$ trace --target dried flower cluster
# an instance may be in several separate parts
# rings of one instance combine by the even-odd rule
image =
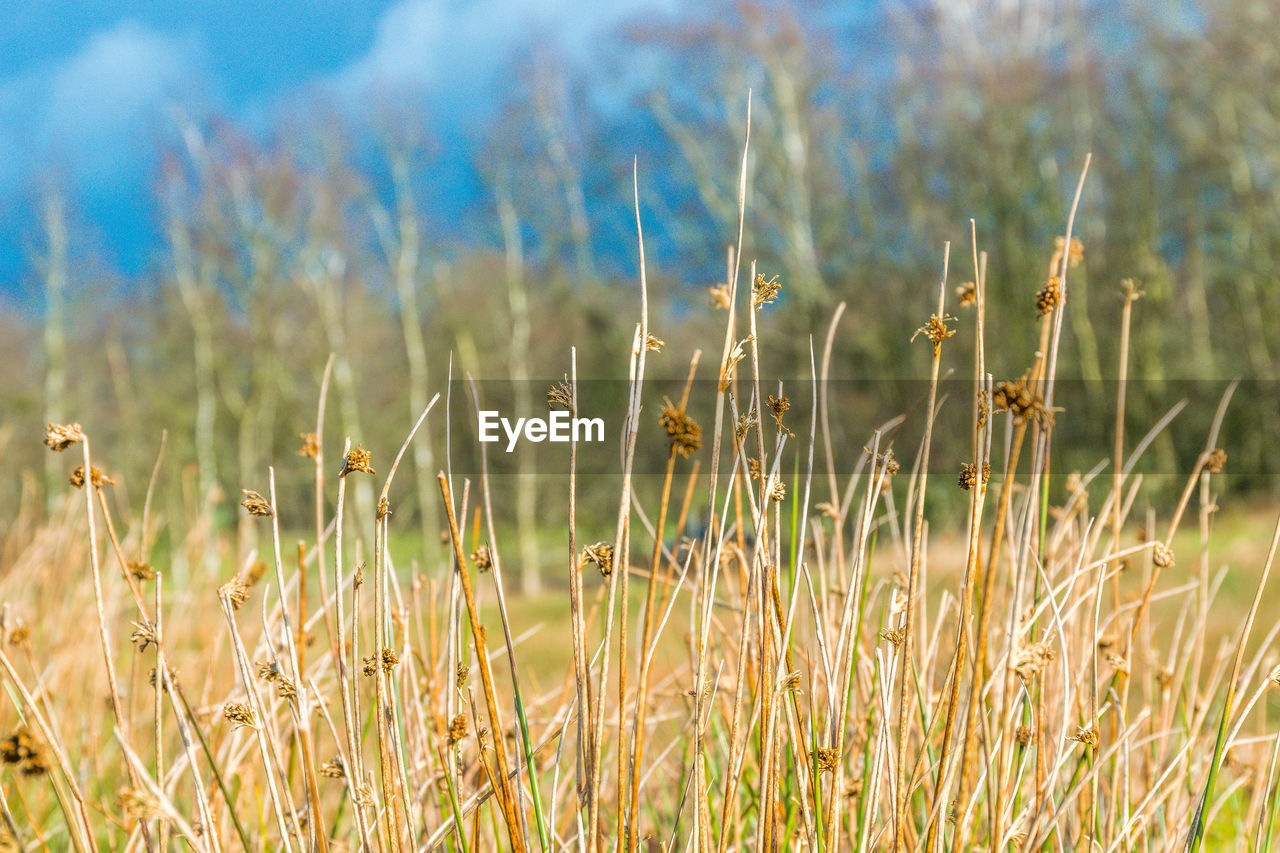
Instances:
[[[154,579],[156,575],[155,569],[146,562],[138,561],[128,561],[126,565],[130,576],[136,580],[143,581],[150,581]]]
[[[786,432],[788,436],[794,438],[794,434],[783,424],[783,419],[790,407],[789,397],[783,396],[776,398],[770,393],[767,399],[769,409],[775,421],[777,429],[779,433]]]
[[[942,341],[956,334],[956,330],[949,327],[946,323],[956,321],[955,317],[948,315],[940,316],[935,314],[911,336],[912,341],[921,334],[925,335],[931,342],[935,356],[940,350]]]
[[[491,551],[487,545],[480,545],[469,557],[479,572],[487,572],[492,568],[493,564]]]
[[[467,724],[467,720],[465,714],[459,713],[452,718],[448,727],[447,738],[448,744],[451,746],[455,745],[466,737],[468,731]]]
[[[89,481],[96,488],[101,488],[106,485],[114,485],[116,481],[104,473],[96,466],[91,466]],[[86,481],[83,464],[75,469],[69,479],[70,484],[76,488],[83,488]]]
[[[139,652],[143,652],[151,645],[158,645],[158,641],[154,624],[145,620],[132,622],[134,629],[130,636],[130,640]]]
[[[763,274],[757,274],[752,289],[752,295],[753,305],[758,309],[761,305],[772,303],[780,293],[781,286],[776,275],[770,279],[766,280]]]
[[[273,517],[273,510],[270,504],[262,494],[252,490],[242,489],[242,494],[245,496],[241,502],[241,504],[248,512],[251,516],[262,517]]]
[[[1045,406],[1042,398],[1030,390],[1024,377],[1014,381],[1003,381],[997,384],[993,392],[992,400],[998,411],[1007,411],[1013,415],[1015,422],[1022,423],[1033,421],[1045,427],[1053,422],[1052,415]]]
[[[147,820],[161,814],[159,802],[155,797],[145,790],[130,787],[120,789],[117,795],[117,806],[125,815],[136,820]]]
[[[664,405],[659,420],[659,424],[671,439],[671,446],[677,453],[686,458],[699,449],[701,445],[701,426],[681,409],[677,408],[669,399],[664,399]]]
[[[1080,727],[1075,734],[1070,737],[1070,740],[1078,742],[1087,749],[1092,749],[1097,747],[1099,742],[1099,732],[1095,725],[1087,728]]]
[[[613,566],[614,550],[612,545],[602,542],[585,547],[583,551],[583,562],[590,562],[595,564],[602,576],[607,577],[613,572]]]
[[[1037,293],[1036,302],[1037,318],[1042,318],[1054,310],[1061,301],[1061,282],[1057,275],[1049,278]]]
[[[384,647],[380,653],[364,658],[363,672],[365,676],[372,676],[376,674],[380,666],[383,672],[390,673],[399,662],[398,654],[391,647]]]
[[[12,765],[24,776],[35,776],[45,773],[49,769],[42,747],[25,725],[18,725],[12,732],[0,740],[0,760],[5,764]]]
[[[573,413],[573,388],[566,375],[563,381],[550,385],[546,395],[548,407],[553,410],[559,409]]]
[[[223,712],[224,718],[236,727],[256,727],[257,720],[256,713],[250,705],[238,702],[229,702],[224,705]]]
[[[1036,676],[1042,673],[1047,664],[1054,659],[1055,653],[1051,645],[1047,642],[1027,644],[1018,654],[1014,668],[1019,678],[1028,683]]]
[[[315,460],[319,457],[321,448],[319,442],[318,435],[312,431],[305,433],[300,433],[299,436],[302,440],[302,444],[297,452],[298,454]]]
[[[344,460],[344,465],[340,472],[340,477],[352,472],[361,472],[373,475],[377,473],[371,466],[371,453],[358,445],[349,450]]]
[[[1071,238],[1069,245],[1064,237],[1060,236],[1055,239],[1055,250],[1051,262],[1051,267],[1056,269],[1060,266],[1063,254],[1065,250],[1069,267],[1073,268],[1079,265],[1083,259],[1084,249],[1082,241],[1077,238]]]
[[[237,576],[219,588],[219,595],[227,600],[234,610],[239,610],[249,599],[250,585]]]
[[[63,425],[49,423],[47,427],[45,443],[50,449],[56,452],[64,451],[73,444],[82,442],[86,439],[79,423],[74,423]]]

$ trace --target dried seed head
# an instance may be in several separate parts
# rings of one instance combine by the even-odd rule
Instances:
[[[781,286],[776,275],[767,281],[762,273],[757,275],[752,288],[752,296],[753,304],[757,309],[765,304],[772,303],[780,293]]]
[[[665,342],[651,334],[648,334],[646,338],[645,346],[646,350],[660,353],[665,346]]]
[[[965,307],[970,307],[976,305],[977,301],[977,292],[975,282],[969,281],[961,284],[955,290],[960,306]]]
[[[284,675],[278,664],[273,661],[260,661],[256,663],[256,669],[258,677],[263,680],[269,682],[273,682]]]
[[[967,491],[978,485],[979,477],[978,467],[974,462],[962,463],[958,478],[958,486],[962,489]]]
[[[48,767],[43,748],[26,726],[19,724],[12,732],[0,740],[0,760],[5,764],[14,765],[23,776],[35,776],[47,772]]]
[[[613,572],[613,565],[614,551],[613,546],[603,542],[599,542],[593,545],[584,548],[582,561],[594,563],[603,577],[607,577]]]
[[[779,692],[798,692],[801,679],[801,675],[798,671],[794,671],[781,678],[779,684]]]
[[[991,408],[989,396],[987,390],[981,390],[977,392],[978,407],[977,408],[977,427],[980,429],[985,426],[989,419]]]
[[[295,682],[291,679],[281,674],[275,682],[277,696],[281,699],[292,702],[297,699],[297,688]]]
[[[23,621],[19,618],[15,624],[9,631],[7,638],[7,642],[12,645],[22,645],[26,643],[30,640],[30,627]]]
[[[145,562],[137,561],[130,561],[126,564],[130,576],[136,580],[141,581],[149,581],[154,580],[156,573],[153,567]]]
[[[776,502],[780,502],[784,500],[786,496],[786,483],[781,480],[776,480],[773,485],[769,497]]]
[[[377,512],[377,519],[380,520],[392,514],[388,498],[384,496],[380,496],[378,501]]]
[[[242,489],[242,494],[245,496],[241,503],[246,509],[250,515],[260,517],[270,517],[274,514],[271,505],[261,494],[251,490]]]
[[[664,429],[671,440],[671,447],[682,456],[687,458],[701,447],[701,427],[687,413],[673,405],[669,399],[664,398],[664,405],[659,420],[659,425]]]
[[[1166,544],[1157,542],[1153,548],[1152,557],[1154,565],[1162,569],[1172,567],[1175,561],[1173,552]]]
[[[321,448],[319,442],[318,436],[315,432],[299,433],[302,443],[298,451],[298,454],[315,460],[319,457]]]
[[[447,741],[450,746],[456,745],[459,742],[466,736],[468,731],[467,724],[467,720],[464,714],[458,713],[450,722],[447,734]]]
[[[1050,277],[1037,293],[1036,302],[1037,318],[1042,318],[1051,312],[1059,303],[1061,299],[1061,282],[1057,276]]]
[[[1026,725],[1019,725],[1015,730],[1015,740],[1020,746],[1025,747],[1031,743],[1032,737],[1032,731],[1030,727]]]
[[[1207,455],[1203,468],[1211,474],[1220,474],[1227,460],[1227,453],[1221,448],[1216,448]]]
[[[894,648],[900,648],[903,644],[905,637],[905,633],[903,629],[884,629],[880,631],[880,637],[891,644]]]
[[[1015,422],[1021,423],[1033,420],[1043,426],[1047,426],[1053,423],[1052,413],[1046,408],[1041,397],[1031,392],[1024,377],[1016,381],[1005,381],[998,383],[994,390],[992,400],[998,411],[1008,411],[1013,415]]]
[[[1129,663],[1124,656],[1114,653],[1106,654],[1106,660],[1118,673],[1122,673],[1127,675],[1130,671]]]
[[[736,342],[721,367],[718,385],[718,390],[722,392],[729,388],[736,372],[736,367],[746,356],[746,347],[755,337],[749,334],[745,339]]]
[[[934,313],[925,325],[916,330],[911,339],[912,341],[921,334],[925,335],[931,342],[935,355],[940,351],[942,341],[954,335],[956,331],[948,327],[947,323],[957,319],[949,315],[940,316]]]
[[[573,413],[573,389],[566,375],[563,381],[549,386],[546,397],[549,409],[560,409]]]
[[[225,598],[231,605],[233,610],[237,610],[247,602],[249,597],[250,586],[238,577],[218,588],[219,596]]]
[[[1055,239],[1055,247],[1053,267],[1058,267],[1061,261],[1063,252],[1065,247],[1069,267],[1074,268],[1082,261],[1084,250],[1082,240],[1073,237],[1068,244],[1064,237],[1060,236]]]
[[[236,727],[249,727],[256,728],[256,714],[253,708],[245,703],[234,702],[224,704],[223,713],[224,718]]]
[[[48,423],[44,443],[52,450],[56,452],[64,451],[73,444],[85,441],[85,436],[78,422],[64,425]]]
[[[399,659],[397,653],[389,647],[384,647],[380,653],[363,658],[364,665],[362,673],[366,676],[375,676],[380,666],[383,672],[390,673],[393,667],[399,663]]]
[[[371,453],[358,445],[349,450],[344,460],[344,465],[338,476],[344,476],[352,472],[361,472],[373,475],[377,473],[371,466]]]
[[[469,557],[479,572],[488,572],[492,567],[492,555],[488,545],[480,545]]]
[[[137,648],[138,652],[143,652],[151,645],[158,643],[154,624],[146,620],[132,622],[134,629],[130,637],[131,641]]]
[[[1055,656],[1053,648],[1046,642],[1028,644],[1019,652],[1013,669],[1024,682],[1030,682],[1035,676],[1040,674],[1047,665]]]
[[[328,778],[343,778],[345,775],[344,765],[341,756],[334,756],[333,758],[323,761],[319,768],[319,775]]]
[[[147,820],[161,814],[160,807],[158,800],[148,792],[137,788],[127,787],[119,790],[117,796],[117,807],[127,816],[136,820]]]
[[[714,286],[708,288],[709,297],[712,304],[716,309],[726,310],[731,306],[731,295],[729,286],[723,282]]]
[[[164,679],[163,691],[167,693],[171,685],[176,682],[178,674],[178,670],[168,669]],[[157,668],[153,667],[149,670],[148,679],[148,683],[152,688],[156,687],[157,679]]]
[[[829,747],[819,747],[814,750],[813,755],[820,772],[833,772],[838,768],[840,755],[838,749]]]
[[[749,479],[754,481],[759,479],[761,471],[759,460],[753,457],[748,457],[746,460]]]
[[[1078,728],[1077,733],[1070,738],[1070,740],[1078,742],[1088,749],[1097,748],[1099,741],[1099,732],[1095,725],[1087,728]]]
[[[269,572],[271,567],[265,562],[261,560],[255,560],[250,566],[245,579],[250,586],[256,585]]]
[[[757,421],[754,410],[737,418],[735,424],[735,434],[739,440],[743,439],[747,432],[753,427],[757,425]]]
[[[107,485],[114,485],[116,481],[104,473],[96,466],[91,466],[89,482],[96,488],[101,488]],[[83,464],[75,469],[69,479],[70,484],[76,488],[83,488],[86,481]]]
[[[875,465],[877,469],[882,469],[887,477],[891,477],[899,473],[900,466],[891,449],[875,455]],[[869,457],[872,452],[870,448],[864,448],[864,451]]]
[[[785,432],[790,437],[794,438],[794,433],[783,425],[783,419],[790,406],[790,400],[785,396],[776,399],[771,393],[768,397],[768,405],[776,424],[777,431],[780,433]]]
[[[469,665],[465,664],[459,664],[456,669],[455,674],[455,684],[456,688],[461,689],[466,685],[469,677]]]

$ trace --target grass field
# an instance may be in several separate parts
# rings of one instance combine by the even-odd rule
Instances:
[[[445,537],[425,544],[396,526],[398,456],[318,434],[304,444],[316,485],[291,498],[315,504],[314,525],[281,532],[274,470],[242,498],[263,549],[240,554],[210,519],[153,518],[143,489],[123,508],[87,426],[50,423],[44,444],[65,458],[72,482],[47,523],[29,507],[9,508],[3,575],[1,849],[226,850],[1068,850],[1269,849],[1277,818],[1276,642],[1280,613],[1268,583],[1280,531],[1268,506],[1232,504],[1222,491],[1232,463],[1212,426],[1195,463],[1171,489],[1157,490],[1123,468],[1151,423],[1096,449],[1099,467],[1051,491],[1055,380],[1070,273],[1082,252],[1069,223],[1026,310],[1037,315],[1039,340],[999,343],[1031,354],[1021,379],[988,374],[984,262],[973,244],[969,286],[950,247],[940,282],[921,288],[917,347],[932,376],[919,447],[892,446],[882,430],[853,446],[833,445],[828,410],[805,422],[761,385],[761,334],[786,283],[735,264],[725,293],[724,332],[699,354],[665,352],[650,332],[644,265],[634,297],[638,313],[629,360],[616,523],[588,539],[576,515],[576,444],[564,448],[564,524],[541,532],[538,552],[553,591],[521,598],[508,518],[494,515],[490,480],[437,480]],[[965,459],[928,466],[942,371],[971,376]],[[692,359],[684,397],[659,401],[646,397],[645,368],[657,359]],[[843,304],[813,336],[812,394],[831,370],[830,339],[842,331]],[[631,482],[637,443],[666,449],[662,481]],[[380,491],[375,519],[353,524],[347,488],[362,478]],[[693,375],[716,376],[712,418],[700,424],[688,415]],[[566,380],[548,390],[549,407],[577,411],[575,353],[566,349]],[[930,493],[948,489],[962,510],[935,528]],[[1116,314],[1124,353],[1136,291],[1130,287]],[[948,359],[956,336],[972,341],[972,364]],[[179,548],[213,556],[170,571]],[[705,526],[688,523],[694,497],[711,510]],[[1117,411],[1124,414],[1125,363],[1116,367]],[[38,450],[35,436],[11,439],[15,454]]]

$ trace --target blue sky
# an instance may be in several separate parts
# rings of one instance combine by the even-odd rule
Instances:
[[[319,98],[343,108],[357,121],[371,91],[411,91],[433,102],[433,114],[460,125],[492,103],[500,85],[499,71],[513,48],[531,35],[551,39],[571,55],[581,55],[621,21],[650,10],[671,10],[674,0],[540,0],[534,3],[512,0],[294,0],[185,3],[172,0],[136,0],[128,4],[100,0],[44,1],[13,5],[0,35],[0,289],[11,290],[30,278],[29,251],[40,243],[35,202],[52,186],[64,191],[76,213],[74,227],[108,265],[132,272],[144,266],[154,250],[152,181],[158,144],[172,133],[175,108],[197,116],[219,113],[255,133],[268,134],[278,121]]]

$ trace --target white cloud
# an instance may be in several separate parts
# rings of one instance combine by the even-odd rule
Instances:
[[[140,121],[146,121],[172,96],[192,82],[195,70],[192,45],[131,22],[124,22],[112,29],[93,36],[80,51],[59,67],[50,82],[46,118],[48,129],[57,134],[80,134],[86,142],[115,139],[134,130]]]
[[[179,98],[198,79],[199,53],[195,39],[169,36],[137,23],[126,21],[90,37],[77,52],[61,61],[47,63],[0,82],[0,150],[14,159],[0,174],[0,186],[13,183],[17,176],[54,165],[67,168],[75,178],[111,182],[119,176],[125,159],[136,162],[138,152],[149,150],[169,99]]]
[[[455,87],[471,88],[489,83],[510,50],[531,33],[553,38],[571,54],[579,54],[617,23],[644,8],[671,9],[674,0],[618,0],[610,3],[588,0],[463,0],[400,0],[379,19],[374,41],[367,53],[343,69],[330,81],[336,91],[346,98],[359,100],[372,89],[410,87],[445,93]]]

